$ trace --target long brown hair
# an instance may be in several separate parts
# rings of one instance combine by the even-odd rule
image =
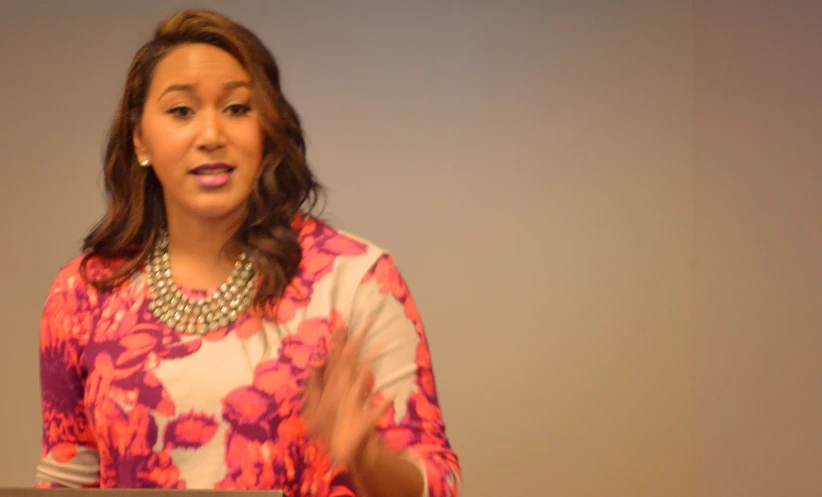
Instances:
[[[221,48],[236,58],[250,75],[254,102],[265,138],[264,153],[260,175],[248,202],[248,218],[234,237],[253,259],[261,278],[255,301],[258,305],[281,294],[298,269],[302,254],[297,238],[298,229],[292,226],[296,215],[309,214],[316,207],[323,191],[307,164],[305,142],[299,116],[281,92],[279,69],[272,54],[250,30],[215,12],[200,10],[186,10],[177,13],[159,23],[152,39],[138,50],[130,66],[120,103],[109,132],[104,164],[105,189],[108,199],[107,213],[84,239],[81,273],[85,280],[99,290],[110,290],[128,279],[145,264],[155,242],[166,225],[165,210],[161,186],[152,169],[138,166],[133,143],[133,131],[140,120],[154,69],[160,60],[174,48],[182,44],[203,43]],[[96,279],[91,278],[88,263],[94,256],[122,261],[113,270]]]

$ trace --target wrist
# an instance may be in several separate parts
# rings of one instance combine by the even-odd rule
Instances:
[[[372,434],[366,441],[359,453],[351,463],[351,469],[360,474],[367,473],[373,470],[383,453],[384,449],[381,439],[376,434]]]

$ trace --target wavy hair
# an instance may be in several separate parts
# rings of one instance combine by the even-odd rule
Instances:
[[[104,160],[104,183],[108,203],[107,212],[84,239],[81,276],[98,290],[109,290],[126,281],[146,263],[154,243],[167,224],[161,186],[153,170],[138,166],[133,143],[133,131],[140,120],[155,67],[171,50],[183,44],[202,43],[223,49],[237,59],[250,76],[253,100],[264,135],[264,152],[259,177],[248,202],[248,217],[234,237],[254,261],[261,278],[255,300],[256,305],[280,297],[299,266],[302,254],[297,238],[299,229],[292,225],[296,216],[311,214],[324,192],[308,166],[302,127],[298,114],[282,93],[278,66],[272,54],[251,31],[221,14],[203,10],[185,10],[174,14],[158,24],[153,37],[137,51],[130,66],[120,102],[109,131]],[[95,279],[90,276],[89,263],[94,256],[123,261],[109,273]]]

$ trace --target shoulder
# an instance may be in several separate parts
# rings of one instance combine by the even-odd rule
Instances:
[[[42,318],[41,333],[45,343],[53,344],[68,341],[73,343],[85,336],[88,331],[84,320],[89,313],[90,303],[95,297],[82,275],[83,256],[78,256],[65,263],[60,267],[52,281],[48,291],[42,311]]]
[[[300,244],[303,250],[303,258],[295,287],[306,290],[309,295],[336,308],[349,317],[352,325],[363,322],[367,316],[380,316],[384,320],[390,320],[403,315],[414,320],[418,314],[406,283],[394,261],[389,250],[371,240],[338,228],[324,221],[311,218],[303,223],[300,234]]]
[[[98,291],[90,282],[104,279],[110,276],[124,264],[124,260],[108,258],[84,253],[63,263],[52,280],[48,292],[48,298],[71,296],[73,301],[80,302],[94,302],[99,298]]]
[[[85,286],[85,282],[82,276],[83,255],[62,263],[52,281],[49,293],[50,295],[56,292],[62,292],[80,285]]]
[[[335,275],[335,279],[346,279],[357,284],[383,260],[390,259],[390,252],[386,248],[371,240],[336,227],[325,221],[311,217],[304,221],[301,228],[299,238],[300,245],[303,252],[303,262],[301,266],[314,272],[323,272]]]
[[[406,282],[388,249],[368,239],[334,227],[328,223],[311,218],[301,229],[301,246],[303,250],[303,268],[316,275],[328,275],[334,286],[360,287],[365,286],[376,286],[379,295],[392,294],[398,298],[405,297],[409,292]]]

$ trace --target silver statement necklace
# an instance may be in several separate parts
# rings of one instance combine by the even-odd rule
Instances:
[[[223,328],[234,322],[250,305],[253,299],[256,280],[256,273],[252,261],[245,253],[241,254],[228,279],[210,296],[200,299],[193,299],[184,294],[175,284],[171,273],[167,234],[163,234],[158,240],[147,263],[146,273],[151,299],[149,309],[156,318],[175,331],[183,333],[203,335]]]

